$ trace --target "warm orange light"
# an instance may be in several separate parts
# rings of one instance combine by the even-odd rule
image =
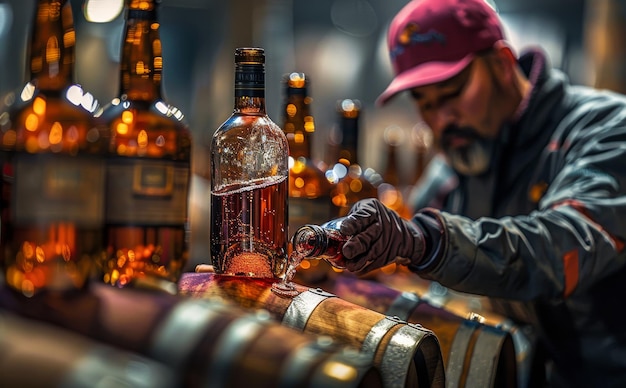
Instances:
[[[63,135],[63,129],[60,123],[58,122],[54,122],[51,127],[48,139],[50,144],[57,144],[61,143]]]
[[[45,253],[42,247],[38,246],[37,247],[35,251],[36,253],[36,258],[37,262],[42,263],[45,261]]]
[[[63,36],[63,43],[65,47],[70,47],[74,45],[75,43],[75,32],[72,28],[72,30],[66,32]]]
[[[121,118],[123,123],[127,124],[131,124],[132,123],[134,119],[134,115],[133,112],[127,110],[127,111],[122,112]]]
[[[153,50],[155,56],[161,56],[162,48],[161,42],[160,39],[156,39],[152,42],[152,46]],[[158,24],[155,23],[157,26],[158,29]]]
[[[140,148],[146,148],[148,144],[148,136],[146,131],[145,130],[141,130],[138,135],[137,139],[137,143]]]
[[[147,72],[147,70],[144,65],[144,62],[142,61],[138,61],[136,64],[136,68],[135,70],[136,74],[141,75]]]
[[[304,122],[304,127],[305,131],[310,133],[314,132],[315,128],[314,120],[312,116],[307,116],[304,118],[305,124]]]
[[[22,245],[22,252],[25,258],[28,259],[32,259],[34,255],[35,251],[35,250],[31,243],[26,241]]]
[[[45,56],[47,64],[48,63],[58,62],[60,59],[60,51],[58,41],[55,37],[50,37],[47,42]]]
[[[39,118],[36,114],[30,113],[26,118],[24,124],[25,128],[29,131],[36,131],[39,125]]]
[[[126,135],[128,132],[128,125],[125,123],[121,122],[117,124],[116,128],[116,132],[121,135]]]
[[[296,108],[295,104],[288,104],[286,108],[286,112],[288,116],[293,117],[294,117],[297,112],[297,108]]]
[[[154,58],[153,65],[155,70],[162,70],[162,57],[159,56]]]
[[[351,181],[350,184],[350,188],[352,191],[353,192],[357,193],[361,191],[363,187],[362,186],[362,182],[359,180],[355,180],[357,179]]]
[[[304,137],[303,133],[299,132],[297,133],[295,133],[294,138],[295,143],[303,143],[304,141]]]
[[[301,173],[305,170],[306,166],[304,162],[299,159],[295,160],[294,159],[293,165],[291,169],[293,173],[297,174]]]
[[[36,97],[34,101],[33,102],[33,112],[40,116],[44,115],[46,110],[46,100],[41,97]]]

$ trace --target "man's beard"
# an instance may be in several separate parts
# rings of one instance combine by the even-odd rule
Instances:
[[[468,176],[479,176],[489,171],[491,164],[493,155],[494,145],[493,141],[480,136],[473,128],[467,127],[460,128],[455,126],[449,126],[443,132],[440,145],[442,149],[447,157],[452,168],[460,174]],[[452,147],[450,141],[452,136],[464,138],[470,140],[466,146],[456,147]]]

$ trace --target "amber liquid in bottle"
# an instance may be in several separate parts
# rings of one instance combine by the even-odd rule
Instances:
[[[31,80],[21,90],[6,97],[7,111],[0,113],[0,160],[2,164],[1,199],[0,256],[6,283],[9,287],[29,297],[44,291],[61,292],[84,288],[88,283],[97,262],[103,254],[102,234],[104,175],[104,158],[108,141],[108,132],[94,120],[93,114],[99,107],[97,101],[79,85],[73,82],[75,33],[70,2],[41,0],[37,2],[34,13],[27,65]]]
[[[101,266],[100,278],[103,282],[120,287],[150,281],[177,282],[188,259],[187,226],[191,152],[191,135],[180,110],[166,102],[161,86],[163,62],[156,1],[132,1],[128,6],[120,67],[120,94],[105,109],[102,117],[107,123],[111,136],[107,168],[106,207],[106,257]]]
[[[312,99],[309,94],[310,79],[305,73],[292,72],[284,76],[283,83],[285,94],[285,99],[283,113],[283,128],[289,144],[289,236],[303,224],[320,224],[325,222],[333,216],[332,204],[330,197],[331,184],[326,178],[324,172],[317,166],[312,157],[312,137],[315,132],[315,122],[311,110]]]
[[[210,240],[211,260],[217,274],[278,279],[282,277],[286,268],[287,255],[288,211],[288,144],[284,132],[267,116],[265,108],[265,59],[264,50],[260,48],[237,48],[235,52],[235,100],[233,113],[218,129],[213,136],[211,146],[211,219]]]
[[[401,128],[394,126],[390,126],[384,130],[384,143],[386,146],[387,160],[384,172],[382,173],[383,182],[378,185],[378,196],[381,202],[387,207],[395,211],[403,218],[411,218],[411,212],[404,198],[404,189],[398,167],[398,150],[403,141],[405,136]]]
[[[366,198],[378,198],[378,193],[375,184],[383,178],[371,169],[365,169],[361,166],[357,153],[359,141],[359,122],[361,111],[361,104],[359,100],[349,99],[345,99],[337,101],[338,124],[340,140],[339,145],[339,153],[337,162],[326,171],[327,178],[334,184],[331,194],[331,198],[336,210],[335,217],[342,217],[348,214],[351,207],[359,200]]]
[[[312,156],[312,143],[315,132],[315,121],[311,111],[312,101],[310,94],[310,77],[303,73],[293,72],[284,75],[283,80],[284,93],[283,118],[283,130],[286,134],[289,145],[289,233],[290,237],[301,226],[307,224],[320,224],[325,222],[334,215],[334,208],[330,199],[331,184],[326,178],[323,170],[319,168]],[[311,261],[304,259],[298,272],[298,282],[309,284],[316,283],[326,278],[329,270],[328,266],[317,260]]]

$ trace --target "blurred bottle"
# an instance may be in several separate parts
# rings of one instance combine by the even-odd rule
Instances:
[[[266,115],[265,100],[265,56],[263,48],[236,48],[235,53],[234,112],[214,133],[211,145],[211,216],[210,239],[211,260],[216,272],[221,274],[279,279],[286,271],[288,235],[288,164],[289,148],[285,133]]]
[[[310,79],[304,74],[295,72],[285,75],[283,81],[285,92],[285,99],[283,115],[283,128],[289,144],[289,225],[290,235],[301,226],[308,223],[319,224],[327,221],[332,215],[332,204],[330,198],[330,183],[326,178],[323,171],[315,164],[311,156],[312,136],[315,130],[315,121],[310,109],[312,99],[309,94]]]
[[[331,185],[324,173],[312,159],[312,136],[315,130],[314,118],[311,112],[310,78],[303,73],[293,72],[285,75],[283,81],[285,92],[285,98],[283,116],[283,128],[289,144],[289,237],[300,227],[306,224],[323,224],[335,215],[330,197]],[[311,261],[304,259],[300,264],[296,280],[301,283],[308,284],[315,283],[326,277],[327,266],[320,266],[318,261]]]
[[[411,179],[408,185],[415,185],[420,179],[425,170],[426,166],[430,161],[433,155],[433,135],[431,129],[424,123],[420,121],[412,128],[410,134],[410,143],[412,146],[415,157],[414,171]]]
[[[359,142],[359,122],[361,111],[361,104],[359,100],[349,99],[344,99],[337,102],[338,122],[338,135],[340,139],[339,143],[338,160],[326,172],[327,179],[335,185],[331,191],[331,199],[336,209],[333,218],[345,216],[355,202],[361,199],[378,197],[377,189],[375,185],[379,183],[382,178],[372,169],[364,170],[360,163],[357,153]]]
[[[188,258],[188,238],[187,233],[188,199],[190,180],[191,136],[180,110],[166,102],[162,88],[163,61],[158,18],[158,1],[133,0],[128,2],[120,68],[120,94],[106,107],[102,117],[108,125],[111,137],[107,167],[106,208],[106,241],[107,253],[100,276],[105,283],[121,287],[144,278],[176,282]]]
[[[382,175],[383,181],[377,187],[379,200],[387,207],[395,211],[403,218],[411,218],[411,212],[404,199],[405,185],[401,178],[402,175],[398,168],[398,159],[399,157],[398,150],[401,144],[403,144],[405,136],[401,128],[396,126],[390,126],[385,129],[383,138],[386,149],[387,161]]]
[[[108,144],[108,132],[94,121],[93,113],[99,109],[98,101],[74,82],[74,55],[76,38],[70,1],[42,0],[36,2],[32,23],[31,37],[26,65],[31,80],[19,92],[10,94],[3,100],[7,110],[0,114],[1,144],[0,160],[2,164],[0,256],[8,286],[29,297],[43,290],[62,291],[84,288],[92,274],[96,263],[103,255],[102,234],[105,155]]]

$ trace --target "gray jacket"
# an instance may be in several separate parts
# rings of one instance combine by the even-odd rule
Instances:
[[[557,385],[595,387],[626,386],[626,305],[622,305],[621,296],[626,297],[626,151],[626,98],[618,94],[569,85],[564,74],[547,67],[545,56],[538,51],[521,56],[520,63],[534,85],[528,104],[517,121],[502,130],[493,168],[481,178],[442,174],[446,178],[430,184],[448,188],[451,178],[457,185],[447,192],[440,209],[423,208],[413,218],[427,230],[428,258],[410,268],[425,278],[434,280],[451,289],[488,296],[500,300],[523,302],[527,314],[512,317],[533,324],[539,334],[540,342],[554,364],[553,384]],[[425,193],[437,193],[441,201],[441,190],[424,190]]]

